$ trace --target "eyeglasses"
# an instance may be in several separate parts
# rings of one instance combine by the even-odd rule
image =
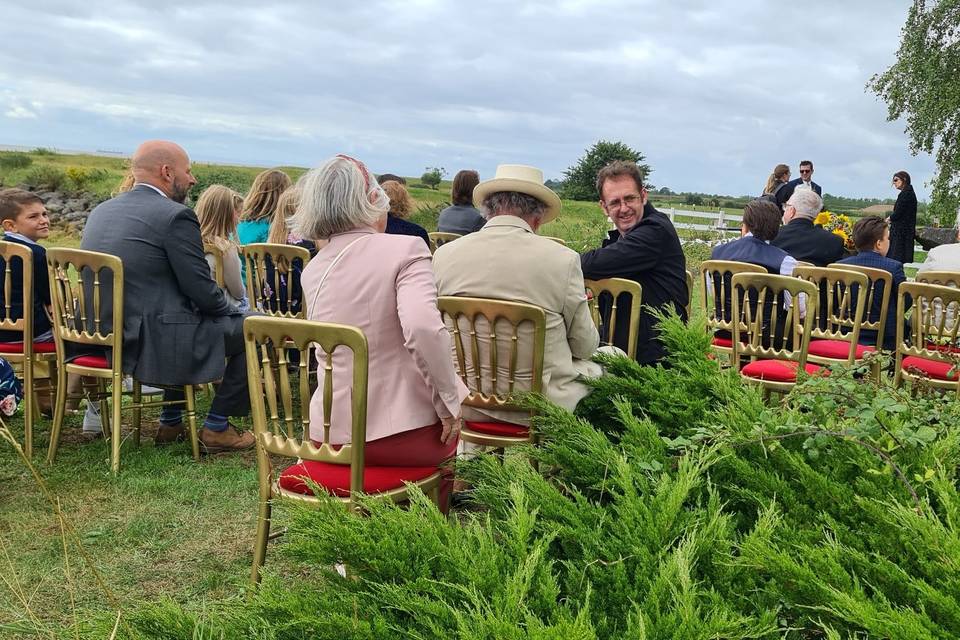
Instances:
[[[642,201],[642,197],[639,195],[629,195],[619,199],[612,200],[604,203],[604,207],[607,209],[619,210],[622,204],[624,204],[628,207],[633,207]]]

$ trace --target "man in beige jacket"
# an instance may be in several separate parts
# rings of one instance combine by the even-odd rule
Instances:
[[[560,406],[572,410],[590,390],[577,379],[582,375],[599,376],[603,370],[589,360],[599,345],[599,336],[589,311],[578,253],[552,240],[536,235],[537,228],[559,216],[561,204],[557,195],[544,185],[541,170],[520,165],[500,165],[494,178],[480,183],[474,190],[474,204],[486,214],[488,221],[481,230],[440,246],[434,256],[433,265],[439,295],[489,298],[532,304],[544,309],[547,316],[542,394]],[[526,323],[521,326],[516,390],[529,389],[531,376],[532,328]],[[494,420],[523,424],[528,422],[526,414],[493,410],[481,412],[464,407],[464,418],[470,420]],[[498,377],[498,386],[508,384],[503,370]],[[498,324],[497,335],[509,335],[508,329],[501,329]],[[480,319],[477,331],[486,331]],[[498,358],[506,366],[508,357]],[[489,372],[481,370],[486,382]],[[482,354],[481,363],[487,362],[487,356]]]

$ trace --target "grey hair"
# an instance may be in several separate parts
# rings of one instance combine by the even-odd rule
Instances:
[[[518,192],[503,191],[491,193],[483,199],[482,207],[486,218],[491,218],[498,215],[513,215],[529,220],[537,221],[541,219],[547,210],[547,205],[533,196]]]
[[[811,189],[796,189],[787,202],[796,208],[797,217],[813,219],[821,210],[823,206],[822,198]]]
[[[299,195],[297,208],[291,220],[291,229],[302,237],[312,239],[325,239],[332,235],[349,231],[357,228],[376,224],[389,211],[389,200],[370,172],[364,174],[365,168],[358,162],[338,156],[328,160],[321,165],[302,176],[295,187]]]

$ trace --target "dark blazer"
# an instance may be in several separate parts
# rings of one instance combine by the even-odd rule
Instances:
[[[50,292],[44,247],[35,243],[29,243],[15,237],[4,234],[2,240],[26,246],[31,250],[33,262],[33,337],[41,335],[51,330],[51,322],[45,308],[51,304]],[[8,267],[11,276],[10,299],[10,320],[17,320],[23,317],[22,263],[16,258]],[[22,342],[23,334],[17,331],[0,331],[0,342]],[[4,283],[0,279],[0,299],[4,299]],[[0,314],[4,313],[0,306]]]
[[[799,186],[802,182],[802,178],[797,178],[788,182],[781,188],[776,191],[775,196],[777,204],[782,208],[784,204],[793,194],[797,186]],[[822,197],[822,188],[816,183],[811,181],[811,187],[813,191]]]
[[[115,255],[122,259],[124,270],[123,370],[143,382],[165,384],[195,384],[213,381],[223,377],[225,365],[224,335],[229,329],[228,316],[243,316],[226,299],[223,292],[212,278],[204,255],[197,217],[191,209],[168,198],[147,186],[139,186],[97,206],[90,215],[84,230],[81,248]],[[109,302],[105,315],[109,320]]]
[[[914,251],[915,233],[918,201],[912,185],[906,185],[900,192],[896,201],[893,212],[890,217],[890,246],[887,257],[902,263],[910,263],[914,261]]]
[[[685,258],[677,233],[667,216],[648,205],[639,223],[623,236],[616,230],[610,232],[602,247],[581,255],[581,265],[585,279],[624,278],[638,282],[642,288],[642,302],[644,306],[641,312],[636,358],[640,364],[652,364],[665,356],[664,346],[657,338],[655,327],[656,320],[647,306],[657,309],[673,308],[685,321],[689,293],[686,282]],[[627,313],[618,314],[618,324],[614,333],[626,339],[629,318]]]
[[[430,242],[428,233],[424,228],[417,224],[389,214],[388,218],[385,233],[390,234],[404,235],[420,237],[426,244],[430,249]]]
[[[472,206],[464,205],[451,205],[440,212],[439,216],[437,230],[441,232],[455,233],[463,235],[478,231],[483,227],[486,221],[481,212]]]
[[[843,239],[819,226],[814,225],[812,219],[802,218],[794,218],[789,224],[782,226],[771,244],[782,249],[797,260],[812,263],[817,266],[822,267],[838,261],[846,256]]]
[[[898,261],[871,251],[865,251],[838,261],[841,263],[881,269],[890,272],[893,277],[883,343],[883,349],[892,350],[896,348],[897,314],[897,303],[898,289],[901,283],[905,282],[906,278],[902,263]],[[874,290],[873,303],[869,312],[869,321],[874,322],[879,320],[882,304],[883,283],[877,283]],[[861,344],[876,345],[876,331],[868,330],[861,330],[859,341]],[[912,300],[908,298],[905,306],[907,311],[912,305]],[[900,318],[900,322],[907,324],[905,319]]]

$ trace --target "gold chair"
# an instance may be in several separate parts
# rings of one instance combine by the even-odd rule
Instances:
[[[430,243],[431,254],[436,252],[437,248],[449,242],[451,242],[461,237],[461,234],[446,232],[429,232],[428,235]]]
[[[926,271],[917,273],[915,277],[915,281],[921,283],[948,286],[956,288],[960,287],[960,272],[950,271]]]
[[[706,320],[707,331],[712,334],[711,349],[719,356],[732,360],[733,354],[732,329],[732,307],[730,299],[731,288],[730,281],[733,276],[739,273],[752,273],[763,274],[767,273],[766,268],[750,263],[721,260],[708,260],[701,263],[700,270],[700,301]]]
[[[211,243],[203,243],[203,249],[205,254],[211,254],[214,259],[214,264],[212,270],[211,276],[220,288],[224,288],[225,284],[224,279],[224,253],[218,245]]]
[[[614,344],[618,315],[618,302],[623,302],[625,297],[629,307],[629,324],[626,344],[617,345],[625,350],[629,357],[635,360],[642,301],[642,290],[639,283],[621,278],[609,278],[600,280],[584,280],[585,287],[592,295],[589,305],[594,322],[601,334],[601,344],[610,345]],[[600,297],[604,295],[604,301],[609,303],[607,318],[601,318],[602,312],[600,302]]]
[[[39,413],[37,400],[36,364],[45,363],[49,372],[49,364],[56,362],[56,343],[51,341],[35,342],[33,322],[34,297],[33,256],[31,248],[12,242],[0,241],[0,279],[2,279],[3,315],[0,319],[0,330],[20,332],[23,336],[20,342],[0,343],[0,356],[22,370],[24,401],[24,437],[23,450],[28,458],[32,456],[33,442],[33,427]],[[14,299],[13,294],[15,263],[19,263],[22,298]],[[50,393],[53,389],[49,377],[45,386]]]
[[[956,372],[960,367],[960,341],[958,335],[960,312],[960,288],[924,283],[908,282],[900,285],[898,292],[898,318],[906,314],[906,298],[911,297],[913,304],[913,314],[908,333],[904,322],[899,322],[897,328],[896,364],[894,384],[898,386],[905,381],[916,382],[921,380],[935,388],[954,391],[960,394],[960,378]]]
[[[688,301],[685,307],[688,322],[692,316],[693,297],[694,285],[696,278],[696,274],[692,271],[688,269],[685,269],[685,274],[688,293]]]
[[[139,447],[142,409],[178,404],[185,405],[194,460],[199,460],[200,455],[197,435],[194,390],[193,385],[183,385],[185,399],[180,401],[142,401],[140,381],[133,380],[132,403],[122,405],[121,398],[125,394],[122,387],[123,309],[124,302],[123,265],[118,257],[97,252],[53,247],[46,252],[53,310],[53,325],[57,356],[58,392],[48,453],[48,463],[52,464],[55,459],[66,408],[66,379],[68,374],[95,377],[99,383],[103,428],[111,437],[111,471],[115,474],[119,472],[121,409],[133,411],[133,443]],[[82,351],[92,349],[105,355],[83,355],[67,361],[65,347],[69,344]]]
[[[305,319],[305,309],[302,303],[302,290],[300,284],[300,274],[306,267],[310,259],[309,251],[301,247],[290,245],[263,243],[255,243],[241,246],[241,252],[245,267],[247,294],[251,307],[267,315],[290,318]]]
[[[818,290],[815,284],[793,277],[754,273],[740,273],[733,275],[731,282],[733,351],[733,364],[739,371],[743,380],[762,386],[766,395],[773,391],[786,393],[795,385],[798,371],[802,369],[808,374],[815,375],[823,369],[819,365],[806,364],[813,320],[816,316],[818,302]],[[806,314],[801,314],[801,294],[805,297]],[[750,363],[742,364],[745,358],[750,358]]]
[[[875,332],[876,338],[875,342],[876,348],[882,350],[887,331],[893,331],[897,329],[886,327],[887,319],[893,284],[892,273],[881,269],[841,263],[833,263],[827,266],[832,269],[841,269],[858,272],[867,276],[869,285],[864,303],[866,308],[861,324],[861,339],[866,331]],[[880,298],[880,308],[879,317],[873,320],[873,311],[878,294]]]
[[[546,315],[542,308],[528,304],[481,298],[459,297],[439,297],[438,306],[452,338],[457,372],[470,391],[462,406],[480,410],[527,411],[510,400],[511,393],[525,391],[539,393],[542,388],[543,366],[546,331]],[[530,427],[492,420],[488,421],[464,421],[460,439],[465,442],[501,448],[534,440]]]
[[[819,291],[818,315],[813,325],[808,353],[808,361],[823,364],[845,363],[850,365],[863,360],[867,353],[876,351],[876,347],[858,344],[863,318],[867,311],[866,302],[869,280],[865,274],[849,270],[820,267],[796,267],[793,275],[816,285]]]
[[[442,473],[439,467],[371,467],[365,465],[366,423],[368,372],[368,347],[366,337],[358,328],[338,324],[255,315],[244,320],[244,333],[253,426],[257,444],[257,469],[259,492],[257,527],[251,578],[255,584],[259,581],[270,535],[272,504],[277,497],[316,503],[322,499],[313,493],[316,485],[355,511],[361,510],[357,500],[361,494],[370,494],[399,503],[409,498],[406,483],[416,484],[438,504]],[[329,444],[330,418],[333,405],[333,353],[342,346],[352,354],[351,444],[336,446]],[[323,355],[323,442],[318,444],[309,439],[309,410],[312,394],[309,369],[310,350],[317,347]],[[286,349],[272,349],[278,343],[299,351],[299,378],[295,387],[291,382]],[[296,463],[275,476],[271,456],[298,459]],[[264,397],[273,395],[279,389],[282,400],[280,411],[271,409],[268,415]],[[281,363],[274,371],[272,350]]]
[[[796,264],[799,267],[813,267],[817,266],[813,263],[804,261],[797,261]]]

